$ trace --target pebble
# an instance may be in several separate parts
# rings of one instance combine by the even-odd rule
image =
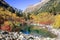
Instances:
[[[20,33],[14,32],[9,32],[9,34],[3,34],[5,35],[1,34],[0,35],[0,40],[60,40],[60,39],[55,38],[51,38],[47,37],[47,38],[36,36],[29,34],[29,35],[21,33],[20,31]]]

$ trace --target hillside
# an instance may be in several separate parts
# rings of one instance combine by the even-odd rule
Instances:
[[[55,12],[53,11],[58,12],[60,13],[60,0],[51,0],[48,2],[37,11],[40,12]]]
[[[46,25],[50,25],[54,27],[52,28],[60,28],[60,0],[44,0],[40,2],[29,7],[24,11],[27,18],[29,19],[30,18],[31,19],[33,23],[37,23]],[[29,15],[29,13],[30,13],[30,14]]]
[[[3,0],[0,0],[0,7],[4,7],[3,8],[8,10],[13,13],[15,12],[14,8],[12,7],[7,3]]]
[[[28,13],[29,12],[34,12],[41,8],[41,7],[49,1],[51,0],[42,0],[42,1],[35,4],[27,7],[27,8],[23,11]]]
[[[0,0],[0,30],[9,31],[19,31],[21,27],[20,28],[20,23],[22,25],[24,22],[25,21],[23,17],[20,17],[20,14],[18,14],[22,12],[19,11],[18,13],[18,9],[15,9],[3,0]]]
[[[53,11],[58,12],[59,12],[60,8],[60,7],[59,3],[60,5],[60,0],[44,0],[40,2],[26,8],[27,9],[23,12],[29,13],[30,12],[39,12],[37,13],[44,12],[55,12]]]

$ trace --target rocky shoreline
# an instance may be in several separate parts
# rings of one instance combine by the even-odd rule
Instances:
[[[0,40],[60,40],[60,38],[52,38],[39,36],[34,35],[30,34],[24,34],[21,32],[9,32],[1,31],[0,34]]]

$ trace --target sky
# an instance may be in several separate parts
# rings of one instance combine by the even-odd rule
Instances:
[[[30,5],[36,4],[37,3],[41,1],[42,0],[5,0],[9,5],[18,9],[24,10]]]

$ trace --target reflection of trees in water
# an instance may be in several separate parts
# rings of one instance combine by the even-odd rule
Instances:
[[[21,31],[25,33],[30,33],[30,27],[32,26],[28,25],[27,24],[26,22],[22,27],[22,30]]]

